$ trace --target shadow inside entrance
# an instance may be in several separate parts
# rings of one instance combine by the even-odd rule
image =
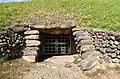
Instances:
[[[37,62],[41,62],[49,58],[54,57],[51,55],[52,56],[46,55],[41,55],[43,56],[38,56],[37,58]]]
[[[67,56],[75,55],[75,53],[71,54],[67,54],[61,55],[39,55],[36,60],[38,61],[36,62],[42,62],[46,60],[55,56],[64,56],[62,57]]]

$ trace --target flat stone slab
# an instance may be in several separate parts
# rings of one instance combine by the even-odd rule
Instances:
[[[79,36],[74,39],[78,41],[83,40],[91,40],[93,38],[89,36]]]
[[[21,51],[23,51],[23,55],[26,56],[37,56],[38,54],[37,50],[39,50],[39,47],[27,47],[23,50]]]
[[[93,41],[91,40],[81,40],[80,43],[80,45],[93,45]]]
[[[24,34],[27,35],[32,35],[30,34],[34,35],[39,34],[39,31],[37,30],[27,30],[29,31],[25,31]]]
[[[77,24],[74,17],[71,16],[71,15],[59,13],[46,13],[48,14],[44,14],[38,18],[33,19],[32,18],[29,22],[30,27],[34,29],[38,29],[39,31],[51,34],[68,34],[72,32],[72,28],[76,27],[77,25]]]
[[[40,41],[36,40],[27,40],[25,42],[27,47],[28,46],[39,46],[41,44]]]
[[[33,40],[36,39],[34,40],[39,39],[39,35],[29,35],[24,37],[26,38],[24,39],[28,39],[29,41],[29,39]]]
[[[94,51],[95,49],[96,48],[92,45],[82,45],[84,46],[80,46],[82,47],[80,48],[82,52],[90,51]]]
[[[88,51],[84,53],[81,55],[82,60],[83,59],[84,59],[91,55],[98,55],[99,57],[100,53],[99,51]]]

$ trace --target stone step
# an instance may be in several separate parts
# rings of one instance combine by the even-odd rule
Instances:
[[[28,39],[33,40],[35,39],[35,40],[39,39],[39,35],[27,35],[29,36],[25,36],[25,39],[30,40]]]
[[[30,47],[28,46],[39,46],[41,44],[40,41],[36,40],[26,40],[26,42],[25,40],[26,46]]]

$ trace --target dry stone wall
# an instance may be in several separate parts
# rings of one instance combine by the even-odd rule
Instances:
[[[80,63],[81,68],[83,68],[83,70],[92,68],[98,61],[96,61],[96,59],[100,60],[98,59],[100,58],[103,59],[107,62],[120,63],[120,32],[117,32],[107,31],[95,29],[81,28],[74,28],[73,31],[74,38],[76,46],[76,51],[79,53],[82,60]],[[99,56],[100,57],[98,58],[96,58],[92,57],[91,55]],[[84,65],[82,64],[85,63]],[[90,60],[90,64],[89,62]],[[91,64],[91,68],[90,66]]]
[[[118,32],[105,31],[101,30],[90,30],[89,32],[91,36],[93,39],[94,45],[96,50],[100,51],[101,53],[101,59],[102,57],[105,61],[110,62],[116,63],[120,63],[120,33]]]
[[[79,54],[82,60],[79,64],[84,70],[90,69],[91,68],[97,64],[101,57],[101,59],[103,59],[108,62],[119,63],[120,63],[120,33],[118,32],[107,31],[94,29],[82,28],[75,28],[71,31],[73,32],[73,36],[75,41],[74,41],[76,46],[76,50]],[[1,56],[7,59],[8,58],[12,58],[26,56],[37,56],[39,51],[40,51],[40,47],[41,43],[40,38],[40,30],[37,30],[39,29],[29,27],[29,25],[22,25],[22,26],[10,28],[6,30],[0,30],[0,56]]]
[[[39,31],[38,30],[34,30],[28,29],[28,30],[24,32],[25,38],[24,36],[26,47],[23,51],[24,52],[23,56],[37,56],[38,54],[39,49],[40,51],[40,47],[39,47],[41,43],[39,39]]]
[[[24,49],[25,44],[24,41],[24,34],[23,33],[26,29],[27,28],[19,27],[13,27],[15,28],[10,28],[6,30],[1,30],[0,33],[0,57],[3,57],[5,59],[10,59],[8,58],[12,59],[11,58],[21,57],[23,53],[21,50]]]

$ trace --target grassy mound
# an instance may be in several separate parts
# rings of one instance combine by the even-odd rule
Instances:
[[[11,23],[12,22],[22,22],[26,21],[31,17],[35,17],[41,15],[41,13],[52,12],[62,12],[72,14],[74,14],[77,19],[78,22],[80,26],[86,26],[98,28],[103,28],[118,31],[120,31],[120,0],[33,0],[32,2],[28,2],[14,3],[4,3],[0,4],[0,27],[8,27]]]

